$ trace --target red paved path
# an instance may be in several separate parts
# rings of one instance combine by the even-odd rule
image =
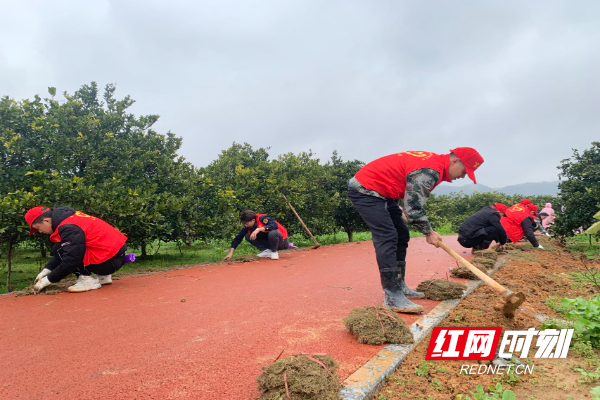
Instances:
[[[341,319],[356,307],[381,304],[382,293],[371,241],[322,247],[316,250],[282,253],[280,260],[262,260],[250,263],[213,265],[121,278],[112,285],[82,294],[63,293],[49,296],[0,296],[0,397],[4,399],[257,399],[255,379],[264,365],[274,361],[283,349],[282,357],[300,353],[328,353],[340,363],[339,375],[343,380],[377,353],[382,346],[360,345],[344,326]],[[411,239],[408,260],[408,282],[413,286],[437,273],[436,278],[446,277],[447,267],[456,263],[443,251],[425,243],[424,238]],[[447,236],[444,242],[466,256],[453,236]],[[428,312],[439,302],[416,300]],[[417,317],[406,316],[406,321],[411,324]]]

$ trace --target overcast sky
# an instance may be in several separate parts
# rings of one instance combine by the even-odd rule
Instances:
[[[234,142],[249,142],[254,148],[271,146],[270,155],[311,150],[324,162],[335,149],[344,160],[357,159],[367,162],[384,155],[407,150],[423,150],[444,153],[453,147],[468,146],[478,149],[486,161],[477,173],[478,182],[495,188],[518,183],[557,180],[559,160],[572,156],[572,148],[583,150],[600,138],[600,1],[458,1],[398,1],[307,0],[239,1],[127,0],[107,1],[0,0],[0,95],[18,99],[47,95],[47,86],[71,93],[87,82],[117,83],[117,97],[131,96],[137,101],[132,111],[137,114],[158,114],[162,117],[154,127],[160,133],[171,131],[184,139],[180,153],[197,166],[207,165]]]

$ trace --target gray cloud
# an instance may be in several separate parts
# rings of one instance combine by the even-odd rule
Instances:
[[[600,52],[600,3],[593,1],[565,2],[549,1],[509,2],[295,1],[84,1],[44,1],[3,2],[0,18],[0,33],[5,39],[0,45],[0,94],[19,99],[45,94],[47,85],[71,92],[95,79],[99,84],[118,83],[118,95],[130,94],[137,102],[134,113],[162,115],[155,127],[159,132],[172,131],[184,139],[181,153],[198,167],[209,163],[234,141],[271,148],[271,155],[312,149],[320,159],[328,159],[334,149],[345,159],[369,161],[382,155],[407,150],[445,151],[456,146],[471,146],[480,150],[487,162],[478,172],[478,182],[495,187],[530,181],[555,180],[560,160],[572,154],[571,148],[587,148],[600,130]]]

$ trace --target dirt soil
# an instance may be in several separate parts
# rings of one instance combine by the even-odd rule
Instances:
[[[585,382],[585,377],[573,368],[582,368],[589,373],[596,370],[598,363],[573,352],[573,341],[567,359],[533,359],[534,369],[533,374],[513,375],[464,375],[459,373],[461,365],[478,363],[474,361],[424,361],[431,336],[427,336],[406,358],[395,373],[389,376],[387,383],[374,398],[380,400],[413,399],[456,399],[458,394],[468,394],[475,391],[479,383],[487,390],[489,385],[502,384],[503,389],[514,390],[517,399],[590,399],[589,390],[600,383]],[[502,302],[494,291],[484,284],[460,303],[439,326],[448,327],[464,327],[477,326],[486,327],[499,326],[506,330],[526,330],[533,327],[539,327],[541,322],[535,316],[539,314],[560,318],[562,317],[544,303],[552,296],[574,298],[578,296],[588,297],[598,290],[592,285],[579,285],[569,273],[582,271],[583,265],[577,254],[567,252],[544,237],[540,240],[546,250],[514,250],[505,255],[505,263],[492,277],[515,292],[522,291],[527,297],[526,301],[516,313],[514,320],[505,318],[501,312]],[[600,271],[600,264],[587,263],[594,268]],[[489,360],[479,362],[489,364]]]

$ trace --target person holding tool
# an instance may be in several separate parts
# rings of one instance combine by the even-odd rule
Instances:
[[[403,199],[404,209],[408,222],[416,229],[426,235],[426,242],[437,247],[442,238],[431,226],[423,208],[432,190],[443,181],[450,182],[468,176],[476,184],[474,172],[484,161],[482,157],[475,149],[466,147],[452,149],[448,155],[422,151],[410,151],[388,155],[372,161],[359,170],[348,183],[348,195],[353,204],[371,231],[384,295],[384,305],[398,312],[419,313],[423,311],[423,307],[410,301],[409,298],[423,298],[424,294],[411,289],[405,284],[406,266],[406,254],[410,237],[408,228],[402,219],[402,212],[398,204],[398,199]]]

